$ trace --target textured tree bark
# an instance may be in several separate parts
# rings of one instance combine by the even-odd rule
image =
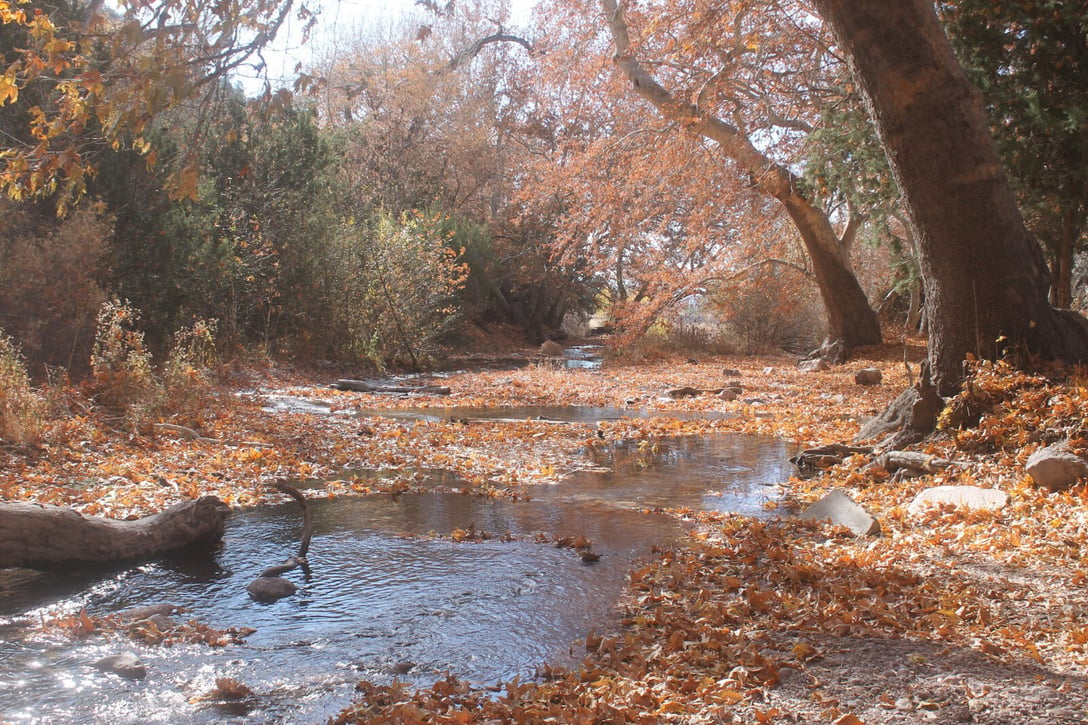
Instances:
[[[715,141],[722,152],[747,172],[759,190],[782,203],[802,238],[825,309],[828,323],[828,343],[835,343],[847,353],[853,348],[881,343],[882,339],[878,316],[871,306],[851,266],[843,245],[826,214],[801,193],[799,179],[786,167],[764,155],[740,129],[725,121],[702,113],[693,103],[677,97],[657,81],[632,54],[626,23],[617,0],[600,0],[616,49],[615,63],[629,79],[635,91],[657,108],[663,116],[682,123],[693,132]]]
[[[963,377],[963,361],[970,355],[990,359],[1013,352],[1074,361],[1088,359],[1088,323],[1078,315],[1049,306],[1050,274],[1037,241],[1027,231],[990,136],[981,95],[966,79],[929,0],[815,0],[816,8],[831,27],[845,53],[864,96],[906,202],[918,244],[929,333],[929,356],[935,385],[943,396],[958,390]]]
[[[46,569],[62,569],[76,566],[146,558],[198,545],[212,545],[222,538],[230,508],[215,496],[206,496],[199,499],[180,503],[157,514],[132,521],[124,521],[92,516],[84,516],[73,510],[61,507],[16,502],[0,504],[0,568],[15,567]]]

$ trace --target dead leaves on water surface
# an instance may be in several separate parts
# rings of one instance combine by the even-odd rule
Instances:
[[[111,615],[90,615],[82,608],[78,613],[53,617],[42,621],[42,631],[59,631],[74,639],[122,634],[135,641],[148,645],[203,644],[214,647],[223,647],[241,642],[256,630],[244,627],[236,627],[220,630],[194,619],[181,623],[160,615],[132,620],[123,613]]]

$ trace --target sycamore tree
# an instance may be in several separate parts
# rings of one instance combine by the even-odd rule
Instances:
[[[754,190],[778,201],[791,219],[803,244],[826,311],[829,349],[839,361],[852,348],[881,342],[880,326],[852,267],[848,249],[858,226],[844,214],[835,215],[807,193],[795,166],[805,138],[812,130],[820,104],[831,102],[829,76],[834,78],[836,59],[831,53],[820,23],[798,3],[700,3],[682,6],[600,0],[600,14],[612,41],[615,63],[634,91],[679,131],[704,138],[715,155]]]
[[[801,288],[815,289],[807,256],[797,234],[778,224],[781,214],[766,204],[767,197],[720,157],[713,143],[696,134],[686,133],[682,125],[648,112],[644,101],[630,91],[627,80],[613,71],[612,42],[595,21],[567,3],[547,7],[543,24],[551,30],[541,42],[523,86],[529,89],[516,139],[529,153],[517,184],[518,198],[529,210],[554,210],[554,248],[558,258],[591,274],[603,289],[610,318],[627,337],[634,338],[693,298],[743,296],[753,273],[761,267],[786,269]],[[817,342],[818,322],[807,337]]]
[[[934,382],[942,395],[957,390],[963,378],[963,361],[970,356],[993,358],[1011,353],[1077,361],[1088,359],[1088,322],[1077,314],[1051,307],[1048,300],[1051,277],[1040,247],[1027,228],[993,142],[980,92],[971,84],[958,61],[930,2],[923,0],[813,0],[817,10],[832,29],[847,58],[873,118],[905,202],[917,240],[925,290],[929,336],[929,359]]]

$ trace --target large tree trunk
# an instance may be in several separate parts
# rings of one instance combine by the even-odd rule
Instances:
[[[866,100],[907,205],[919,246],[929,333],[929,354],[935,385],[943,395],[955,391],[963,379],[963,362],[968,355],[991,359],[1011,352],[1074,360],[1088,358],[1088,325],[1078,315],[1049,306],[1050,276],[1040,248],[1026,228],[990,137],[981,96],[966,78],[928,0],[815,0],[816,7],[831,27],[848,60]]]
[[[197,545],[212,545],[222,538],[230,508],[215,496],[206,496],[199,499],[180,503],[158,514],[132,521],[124,521],[84,515],[67,508],[25,503],[0,503],[0,568],[17,567],[52,569],[146,558]]]
[[[616,0],[600,0],[616,49],[616,64],[629,78],[635,91],[655,106],[662,115],[717,143],[720,150],[751,176],[757,188],[783,204],[803,240],[827,315],[829,343],[839,343],[845,351],[861,346],[879,344],[882,340],[878,315],[872,308],[854,273],[844,248],[827,215],[800,192],[801,181],[786,167],[764,155],[740,129],[720,118],[706,116],[692,103],[676,96],[660,84],[634,57],[623,13]]]

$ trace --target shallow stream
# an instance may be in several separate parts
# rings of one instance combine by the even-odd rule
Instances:
[[[322,722],[349,703],[355,682],[400,680],[424,686],[449,673],[484,686],[517,676],[532,677],[542,664],[573,664],[581,658],[574,642],[592,630],[607,628],[632,563],[675,541],[683,532],[676,518],[652,512],[659,508],[717,509],[761,516],[774,506],[778,488],[764,484],[785,481],[791,473],[789,446],[780,440],[717,434],[648,444],[622,443],[593,454],[595,467],[556,485],[532,490],[533,500],[515,502],[455,493],[400,494],[315,501],[309,577],[297,570],[285,575],[301,586],[298,594],[269,605],[251,602],[244,586],[266,566],[279,562],[297,546],[302,522],[295,504],[241,511],[231,516],[223,543],[212,561],[165,560],[83,577],[11,576],[0,588],[0,721],[25,722]],[[41,616],[85,608],[94,615],[163,601],[192,608],[186,616],[219,628],[243,626],[257,629],[244,643],[216,649],[204,645],[142,646],[131,641],[97,637],[78,642],[40,631]],[[217,677],[234,677],[257,693],[247,706],[228,712],[197,699],[214,688]],[[135,651],[147,666],[147,678],[137,681],[99,672],[89,665],[105,654]],[[556,538],[586,536],[602,559],[585,565],[572,549],[555,547]],[[449,534],[469,527],[495,536],[485,541],[455,543]]]

